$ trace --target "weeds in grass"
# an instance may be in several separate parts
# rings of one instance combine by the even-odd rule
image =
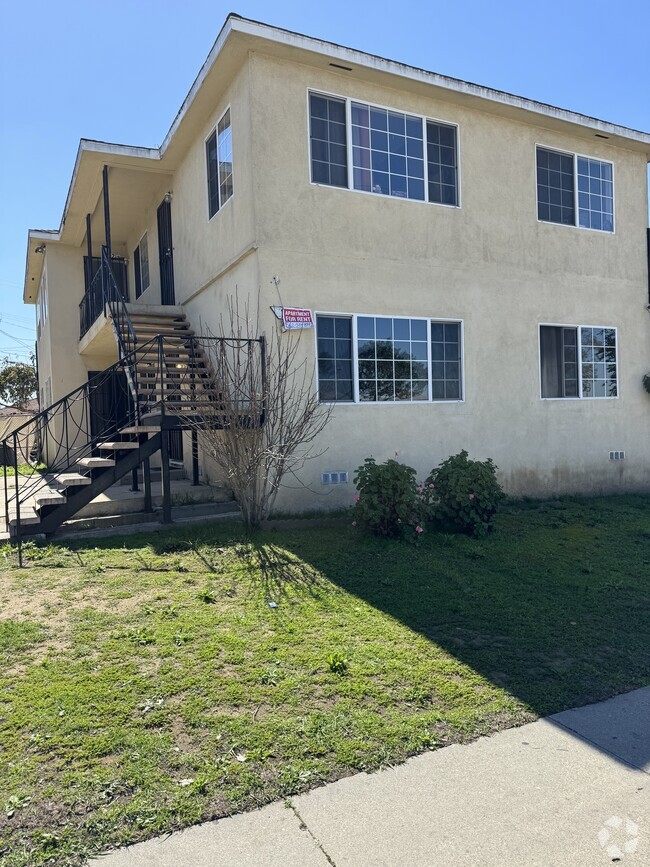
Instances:
[[[339,675],[343,675],[347,673],[349,669],[349,665],[348,661],[341,652],[337,651],[332,653],[328,657],[328,667],[331,672]]]

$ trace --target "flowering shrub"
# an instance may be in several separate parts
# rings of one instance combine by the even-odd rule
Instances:
[[[353,524],[368,528],[377,535],[392,538],[399,538],[406,535],[416,539],[422,534],[425,514],[415,479],[414,469],[393,459],[388,460],[382,464],[377,464],[374,458],[367,458],[356,471],[354,481],[358,491],[355,501]]]
[[[493,530],[493,522],[500,503],[505,495],[496,478],[496,466],[492,460],[480,461],[469,460],[467,451],[463,450],[457,455],[451,456],[432,471],[423,486],[423,495],[427,498],[432,517],[457,526],[464,532],[478,536],[484,535]]]

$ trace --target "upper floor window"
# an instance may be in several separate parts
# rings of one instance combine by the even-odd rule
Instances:
[[[150,276],[147,233],[145,233],[139,243],[134,252],[135,294],[137,298],[150,286]]]
[[[313,183],[330,185],[383,195],[457,206],[458,202],[458,153],[457,128],[453,125],[428,120],[422,117],[345,99],[309,93],[310,115],[311,177]],[[352,172],[348,165],[350,155]]]
[[[555,151],[537,146],[537,199],[539,220],[612,232],[614,228],[613,203],[613,167],[611,163],[587,157]]]
[[[616,328],[610,327],[565,326],[541,325],[540,333],[541,398],[595,398],[618,397]]]
[[[228,108],[206,141],[206,159],[208,194],[208,210],[210,219],[233,196],[233,159],[230,108]]]

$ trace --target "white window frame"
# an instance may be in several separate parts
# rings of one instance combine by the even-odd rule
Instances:
[[[233,117],[230,104],[229,103],[218,118],[216,123],[205,137],[203,143],[203,158],[205,169],[205,205],[208,222],[211,222],[227,205],[235,197],[234,144],[232,140],[233,126]],[[233,156],[232,165],[232,193],[225,202],[221,202],[221,187],[218,169],[219,162],[218,139],[218,128],[220,123],[230,110],[230,120],[231,140]],[[219,206],[216,212],[210,217],[210,199],[208,177],[209,179],[209,169],[207,161],[207,151],[206,146],[208,141],[214,133],[216,137],[217,157],[217,191]]]
[[[461,189],[461,140],[460,127],[457,122],[432,117],[405,109],[388,106],[366,100],[360,97],[350,97],[309,87],[306,91],[306,126],[308,150],[308,181],[311,186],[336,190],[344,190],[366,196],[394,201],[408,202],[412,204],[434,206],[455,210],[460,210],[462,206]],[[423,131],[424,165],[424,182],[425,198],[421,200],[356,189],[353,185],[353,160],[351,128],[351,102],[362,103],[370,107],[420,118]],[[310,128],[310,104],[309,99],[311,94],[345,102],[346,128],[347,174],[348,182],[347,188],[328,184],[320,184],[312,180],[312,154]],[[428,201],[428,169],[426,125],[428,121],[438,124],[454,127],[456,131],[457,183],[457,205]]]
[[[615,168],[614,162],[597,156],[566,150],[537,141],[534,146],[535,209],[536,218],[538,223],[546,225],[562,226],[571,229],[577,228],[583,231],[595,232],[607,236],[614,236],[616,232],[616,191]],[[540,220],[539,215],[538,187],[537,176],[537,147],[573,158],[574,224],[563,223],[547,220]],[[611,166],[612,172],[612,230],[593,228],[579,225],[578,177],[577,162],[579,158],[605,163]]]
[[[353,382],[353,401],[321,401],[322,403],[335,406],[408,406],[433,404],[448,405],[464,404],[466,399],[465,378],[465,349],[464,320],[458,317],[420,316],[404,314],[385,314],[338,312],[314,310],[314,354],[316,370],[316,394],[320,396],[320,384],[318,368],[318,339],[317,316],[325,316],[351,319]],[[379,319],[413,319],[427,322],[427,363],[428,377],[427,382],[428,396],[426,400],[394,401],[363,401],[359,399],[358,350],[358,334],[357,321],[359,317]],[[460,324],[460,373],[461,399],[432,399],[431,322]]]
[[[618,400],[620,396],[619,355],[618,327],[610,325],[598,325],[550,322],[539,322],[538,327],[538,359],[539,393],[541,401],[585,401]],[[542,392],[541,327],[570,328],[577,329],[577,349],[580,356],[577,361],[578,371],[578,395],[566,397],[543,397]],[[615,334],[616,396],[606,395],[598,396],[594,395],[586,397],[582,395],[582,382],[581,331],[583,329],[602,329],[613,330]]]

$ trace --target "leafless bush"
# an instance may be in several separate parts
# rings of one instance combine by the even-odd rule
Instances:
[[[187,421],[197,431],[200,444],[224,475],[240,506],[247,529],[256,529],[272,509],[282,482],[287,476],[295,476],[305,462],[317,456],[313,450],[314,442],[329,420],[332,406],[319,403],[312,366],[300,358],[300,332],[280,330],[279,326],[263,339],[258,341],[258,320],[250,316],[248,304],[242,309],[237,297],[230,299],[220,323],[222,339],[203,329],[205,336],[197,339],[208,370],[201,380],[199,396],[205,408]]]

